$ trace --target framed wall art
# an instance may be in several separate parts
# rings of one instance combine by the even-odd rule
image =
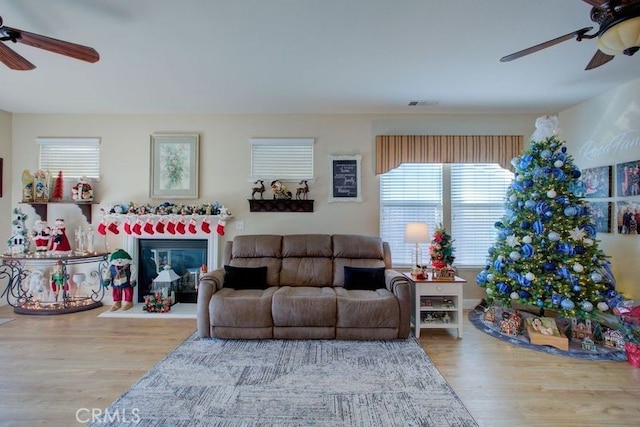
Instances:
[[[616,208],[617,209],[616,222],[617,230],[619,234],[636,235],[640,234],[638,224],[640,221],[640,201],[632,202],[622,201],[618,201]]]
[[[152,134],[150,144],[150,197],[168,199],[193,199],[198,198],[199,134]]]
[[[589,214],[592,220],[596,227],[596,231],[600,233],[611,233],[612,221],[612,212],[613,204],[610,202],[588,202]]]
[[[329,192],[329,202],[362,202],[361,176],[361,163],[362,155],[350,155],[340,156],[330,155],[329,158],[330,169],[329,174],[330,179]]]
[[[602,198],[611,197],[612,193],[611,189],[612,185],[612,166],[604,166],[600,167],[583,169],[580,179],[585,185],[585,198]]]
[[[637,160],[616,165],[616,176],[617,182],[616,186],[617,190],[616,195],[620,197],[633,196],[640,196],[640,160]]]

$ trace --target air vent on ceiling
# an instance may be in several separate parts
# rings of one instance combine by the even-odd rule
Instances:
[[[407,106],[418,106],[422,107],[435,106],[439,105],[440,101],[436,100],[425,100],[421,101],[410,101]]]

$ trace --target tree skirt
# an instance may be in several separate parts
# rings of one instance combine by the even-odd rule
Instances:
[[[601,345],[596,345],[596,351],[590,351],[582,349],[581,342],[574,340],[569,340],[569,350],[565,351],[549,346],[531,344],[528,336],[525,330],[523,335],[514,336],[502,333],[500,329],[499,325],[484,320],[484,305],[479,305],[469,312],[469,321],[478,329],[493,337],[509,343],[518,346],[533,350],[555,355],[589,360],[608,361],[627,361],[626,356],[624,351]],[[524,319],[535,315],[522,311],[520,312]],[[558,319],[558,327],[565,327],[560,324],[560,319]]]

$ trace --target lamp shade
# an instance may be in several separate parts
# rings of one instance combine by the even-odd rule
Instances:
[[[408,223],[405,228],[404,243],[425,243],[430,241],[429,229],[427,223],[419,223]]]
[[[616,24],[607,30],[598,38],[597,45],[599,50],[606,54],[614,56],[620,54],[633,55],[640,47],[640,17],[635,17]]]
[[[180,278],[171,268],[169,265],[165,265],[164,269],[161,271],[155,279],[153,279],[153,282],[158,283],[170,283]]]

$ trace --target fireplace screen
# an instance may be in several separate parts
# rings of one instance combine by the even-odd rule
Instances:
[[[176,302],[193,303],[197,302],[197,293],[196,286],[201,265],[207,265],[207,239],[138,239],[138,252],[139,256],[138,265],[138,302],[144,302],[144,296],[153,293],[153,280],[167,264],[180,278],[177,283],[176,292]]]

